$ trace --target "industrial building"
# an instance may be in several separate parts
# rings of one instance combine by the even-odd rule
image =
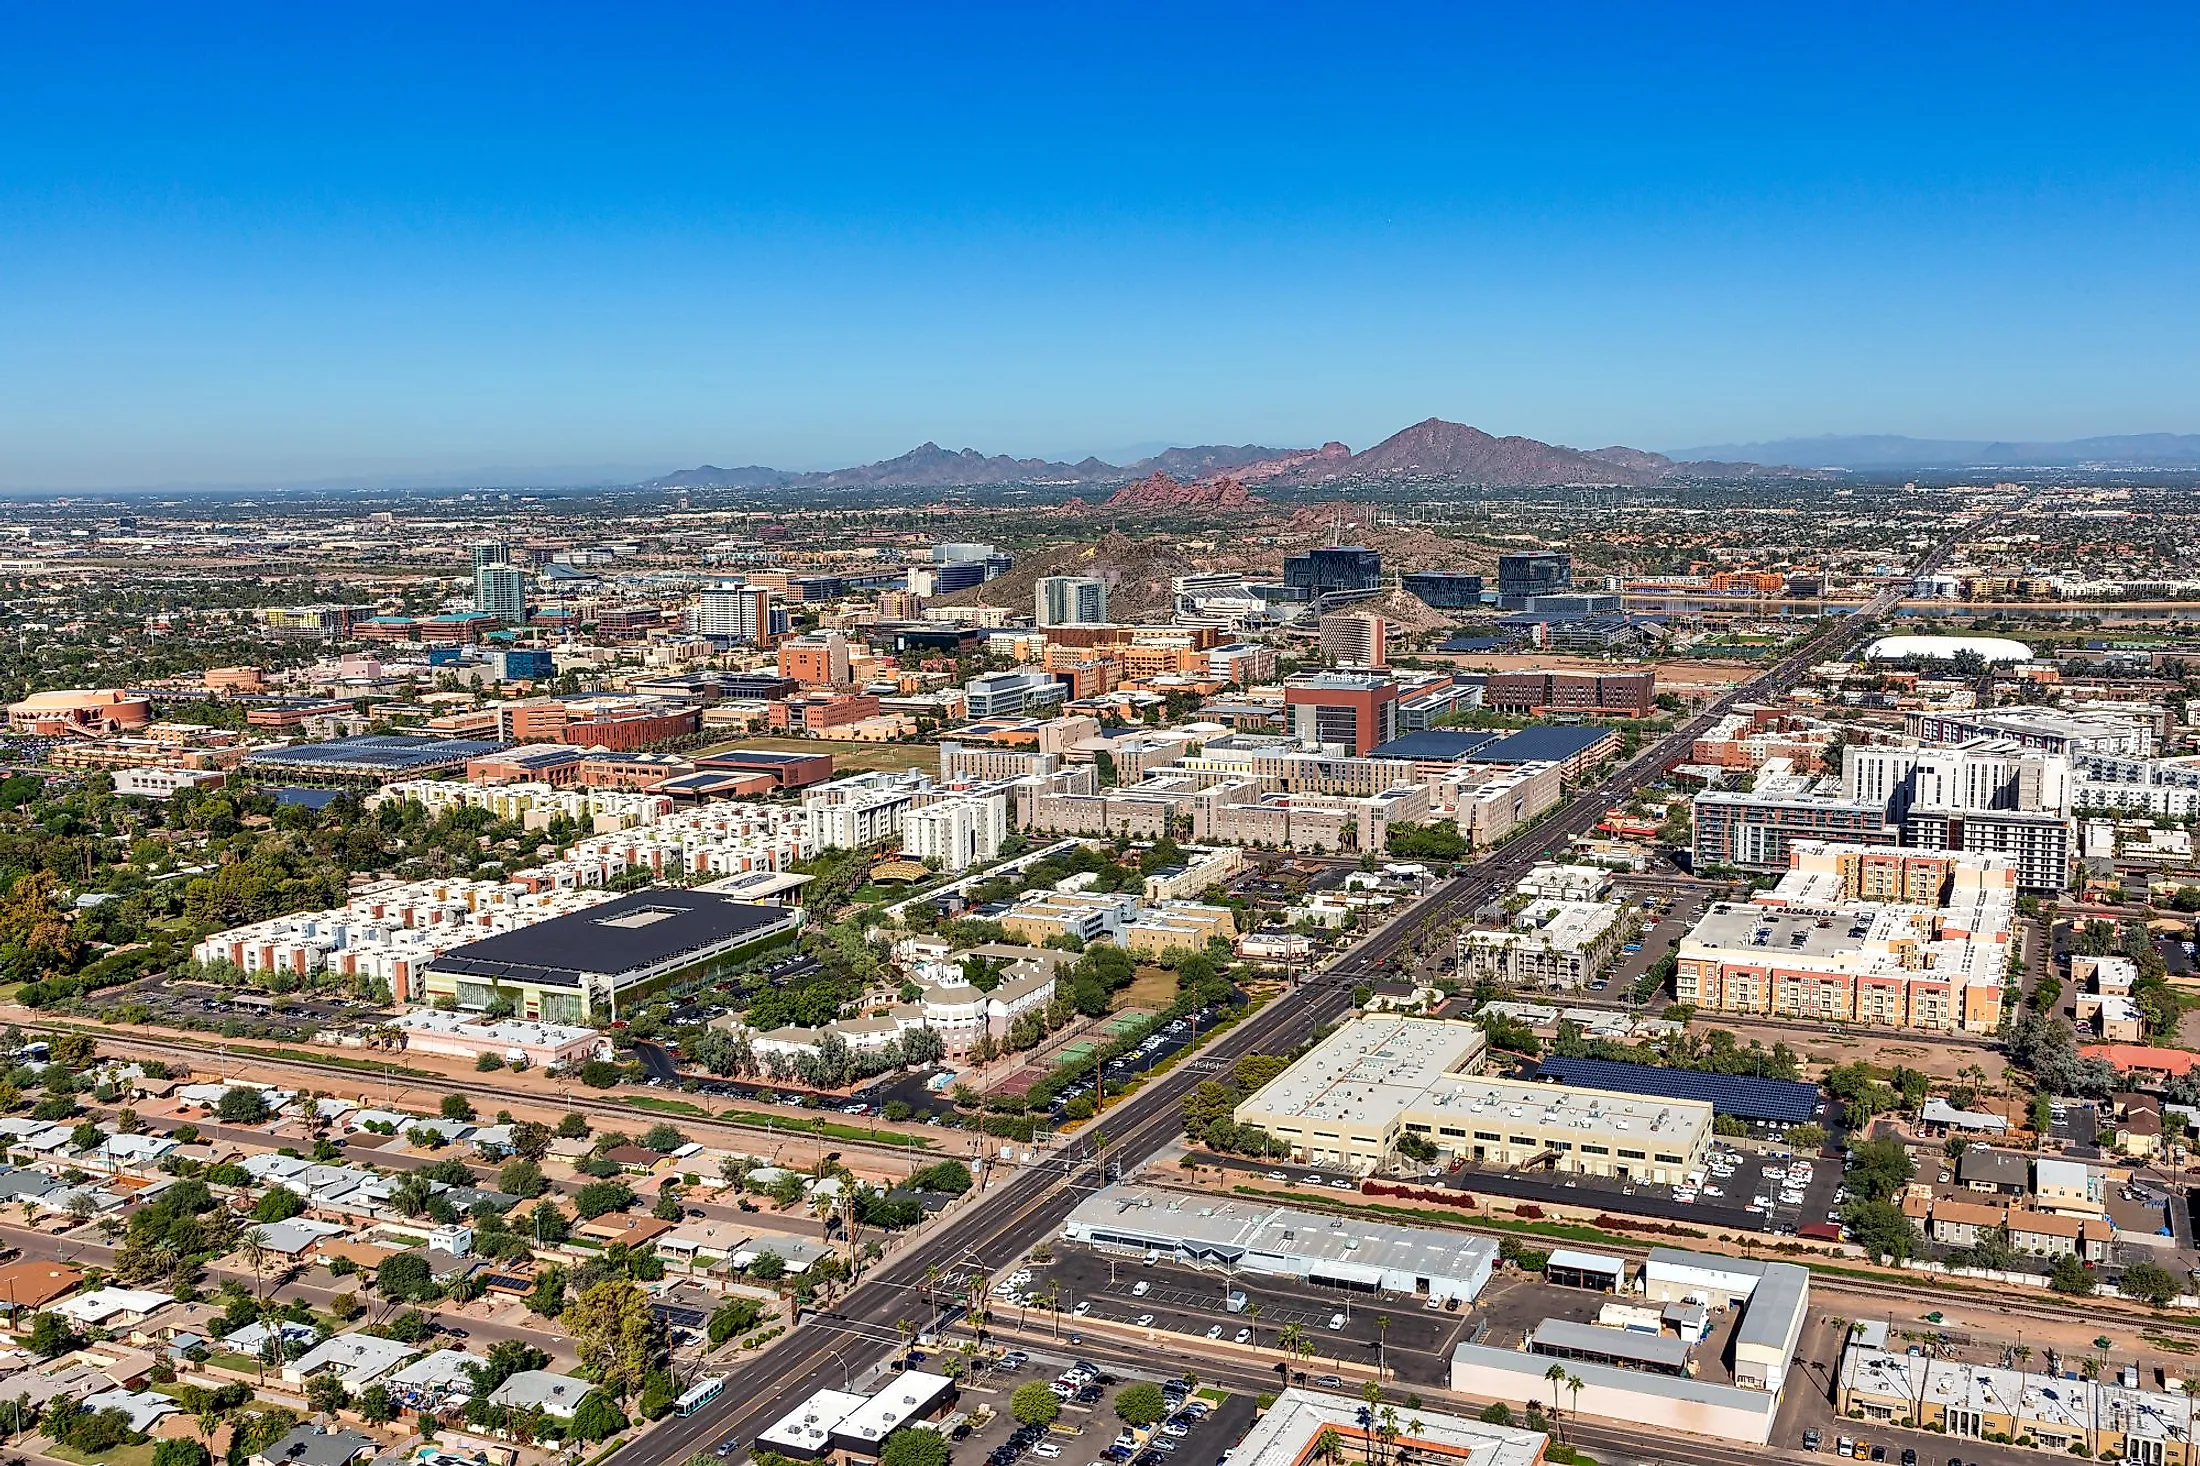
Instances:
[[[1523,1082],[1469,1077],[1485,1055],[1484,1036],[1477,1025],[1384,1015],[1350,1021],[1234,1110],[1234,1123],[1257,1125],[1288,1145],[1300,1161],[1367,1173],[1388,1165],[1400,1138],[1410,1133],[1427,1140],[1450,1160],[1671,1183],[1700,1168],[1713,1129],[1713,1107],[1701,1101],[1636,1097]]]
[[[426,971],[425,988],[430,999],[448,996],[462,1009],[480,1012],[503,994],[523,1017],[568,1024],[617,1019],[620,1004],[688,981],[702,982],[773,944],[792,941],[804,920],[800,908],[743,903],[703,892],[664,887],[646,889],[576,912],[437,953]]]
[[[1330,1285],[1365,1292],[1386,1292],[1440,1302],[1472,1303],[1486,1285],[1497,1262],[1498,1246],[1490,1239],[1456,1232],[1352,1221],[1242,1199],[1209,1203],[1202,1197],[1117,1183],[1084,1201],[1064,1223],[1064,1238],[1100,1249]]]
[[[254,750],[245,761],[249,771],[281,773],[287,779],[310,783],[379,784],[391,779],[462,770],[469,762],[507,748],[506,743],[450,738],[388,734],[359,736],[314,743],[273,746]]]

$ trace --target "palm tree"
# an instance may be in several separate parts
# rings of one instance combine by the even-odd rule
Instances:
[[[1257,1326],[1264,1307],[1258,1302],[1252,1302],[1247,1304],[1245,1311],[1253,1332],[1253,1346],[1257,1349],[1258,1345],[1257,1334]]]
[[[1391,1326],[1391,1319],[1386,1315],[1378,1315],[1375,1321],[1378,1332],[1378,1381],[1385,1376],[1386,1350],[1387,1334]]]
[[[1558,1408],[1558,1389],[1568,1376],[1564,1366],[1554,1363],[1544,1372],[1544,1378],[1552,1384],[1552,1409],[1554,1414]]]
[[[1051,1316],[1053,1337],[1058,1340],[1060,1336],[1059,1319],[1060,1290],[1058,1280],[1050,1280],[1046,1289],[1040,1296],[1040,1300],[1048,1310]]]
[[[1374,1408],[1381,1403],[1381,1387],[1376,1382],[1370,1381],[1362,1388],[1361,1395],[1367,1407],[1369,1427],[1363,1431],[1363,1449],[1369,1466],[1373,1466],[1374,1459],[1375,1433],[1372,1428]]]
[[[1295,1322],[1288,1322],[1279,1329],[1276,1341],[1279,1352],[1296,1359],[1307,1337],[1303,1326]]]
[[[1397,1413],[1394,1407],[1385,1404],[1379,1413],[1380,1425],[1378,1435],[1383,1445],[1386,1458],[1395,1447],[1399,1435]]]
[[[933,1313],[933,1329],[936,1334],[939,1324],[938,1287],[942,1277],[941,1269],[936,1262],[927,1266],[923,1278],[927,1294],[928,1305]]]
[[[1320,1432],[1314,1444],[1312,1455],[1326,1466],[1337,1466],[1343,1455],[1341,1437],[1334,1428],[1324,1426]]]
[[[1578,1400],[1580,1392],[1584,1386],[1582,1380],[1576,1375],[1569,1374],[1565,1382],[1566,1387],[1571,1394],[1573,1411],[1578,1415],[1579,1411]]]

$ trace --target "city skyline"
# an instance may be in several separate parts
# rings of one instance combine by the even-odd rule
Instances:
[[[1806,20],[1712,7],[1649,23],[1617,7],[1528,16],[1429,9],[1344,19],[1312,8],[1113,11],[1103,19],[981,11],[917,18],[884,8],[786,16],[675,8],[614,22],[569,9],[338,15],[233,9],[214,19],[129,7],[16,15],[0,120],[16,143],[0,192],[0,264],[15,285],[0,351],[0,487],[54,489],[452,475],[619,482],[705,462],[819,470],[890,457],[924,441],[1022,457],[1123,460],[1167,443],[1368,444],[1426,415],[1577,447],[1679,448],[1845,432],[2024,441],[2190,430],[2200,299],[2187,262],[2200,138],[2175,67],[2193,43],[2191,16],[1888,8]]]

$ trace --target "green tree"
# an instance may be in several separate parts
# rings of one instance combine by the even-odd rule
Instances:
[[[2143,1261],[2132,1264],[2125,1269],[2117,1284],[2118,1290],[2123,1296],[2143,1300],[2158,1308],[2166,1306],[2176,1298],[2182,1290],[2177,1276],[2158,1264]]]
[[[39,1357],[50,1359],[79,1346],[81,1342],[65,1317],[51,1312],[40,1312],[34,1316],[26,1342],[30,1350]]]
[[[756,1300],[736,1297],[730,1298],[718,1306],[709,1316],[707,1330],[710,1343],[713,1347],[722,1345],[727,1339],[753,1329],[762,1318],[762,1307]]]
[[[529,1199],[539,1196],[549,1187],[538,1161],[521,1157],[507,1161],[498,1172],[497,1189],[509,1195]]]
[[[2080,1259],[2073,1254],[2060,1254],[2053,1260],[2049,1276],[2049,1286],[2054,1291],[2074,1295],[2091,1294],[2096,1286],[2096,1280],[2092,1270]]]
[[[1052,1389],[1043,1381],[1034,1380],[1018,1387],[1011,1396],[1011,1413],[1019,1423],[1027,1426],[1051,1424],[1060,1414],[1060,1401]]]
[[[663,1154],[669,1154],[688,1144],[688,1137],[674,1125],[666,1122],[658,1122],[650,1127],[643,1135],[639,1143],[645,1148]]]
[[[444,1096],[440,1102],[439,1113],[442,1118],[453,1121],[470,1122],[476,1118],[475,1108],[464,1094],[452,1093]]]
[[[632,1206],[635,1199],[631,1189],[624,1181],[596,1181],[580,1188],[574,1195],[575,1212],[583,1219],[592,1219],[610,1212],[624,1210]]]
[[[1118,1392],[1114,1402],[1114,1408],[1119,1417],[1133,1426],[1144,1427],[1156,1424],[1166,1413],[1166,1401],[1158,1386],[1149,1382],[1140,1382],[1131,1385]]]
[[[1868,1200],[1854,1196],[1848,1204],[1843,1217],[1854,1232],[1856,1241],[1871,1257],[1886,1256],[1898,1263],[1906,1260],[1914,1250],[1918,1238],[1914,1225],[1897,1204],[1889,1200]]]
[[[388,1389],[380,1384],[373,1384],[359,1394],[357,1405],[359,1413],[369,1424],[384,1425],[394,1420],[398,1413],[398,1406]]]
[[[622,1279],[607,1279],[585,1290],[565,1307],[560,1322],[573,1340],[583,1370],[618,1399],[640,1389],[650,1371],[658,1366],[665,1349],[661,1325],[649,1306],[647,1295],[633,1283]]]
[[[1900,1193],[1912,1178],[1915,1170],[1908,1151],[1900,1141],[1890,1137],[1862,1141],[1852,1146],[1845,1178],[1852,1195],[1867,1201],[1884,1201]]]
[[[440,1289],[434,1279],[425,1254],[417,1250],[395,1253],[381,1262],[376,1269],[375,1290],[384,1297],[397,1302],[426,1301],[440,1296]]]
[[[880,1457],[880,1466],[947,1466],[949,1454],[945,1439],[938,1431],[924,1428],[905,1427],[890,1434],[883,1444]]]
[[[155,1442],[150,1466],[211,1466],[209,1453],[206,1446],[198,1441],[186,1439],[166,1439]]]
[[[308,1405],[317,1413],[332,1414],[350,1403],[350,1394],[340,1377],[332,1372],[324,1371],[315,1374],[307,1381],[305,1395]]]
[[[217,1118],[226,1124],[249,1125],[264,1122],[271,1112],[264,1094],[260,1089],[249,1086],[235,1086],[225,1090],[216,1108]]]
[[[593,1390],[583,1399],[575,1411],[571,1428],[573,1435],[584,1441],[601,1442],[627,1428],[629,1422],[623,1412],[600,1390]]]
[[[262,1196],[253,1208],[252,1216],[255,1221],[266,1223],[281,1222],[300,1215],[306,1210],[305,1201],[298,1193],[284,1186],[274,1185]]]

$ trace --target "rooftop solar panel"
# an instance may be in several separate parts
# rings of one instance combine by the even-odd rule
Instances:
[[[1711,1073],[1599,1059],[1554,1057],[1542,1060],[1537,1071],[1541,1078],[1587,1088],[1709,1102],[1716,1113],[1742,1119],[1794,1125],[1812,1120],[1820,1110],[1821,1094],[1815,1086],[1792,1081]]]

